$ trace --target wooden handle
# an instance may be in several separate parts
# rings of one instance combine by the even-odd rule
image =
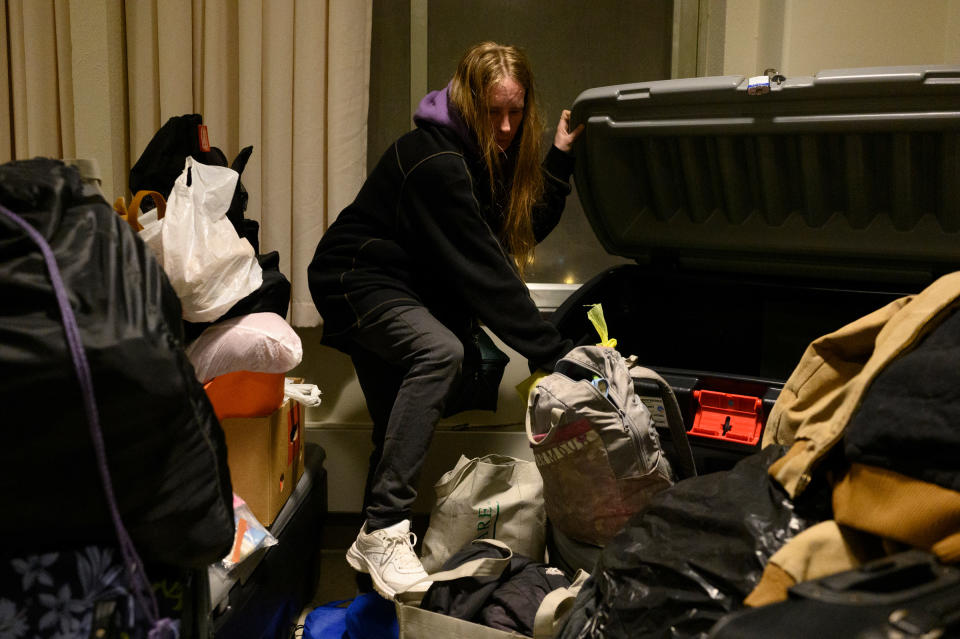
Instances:
[[[122,195],[115,200],[113,206],[114,210],[123,218],[126,220],[127,216],[127,209],[125,199]]]
[[[114,207],[120,214],[125,209],[125,218],[130,226],[135,232],[139,232],[143,227],[139,224],[138,219],[140,212],[140,206],[143,199],[149,197],[153,200],[158,211],[158,220],[163,218],[165,214],[166,204],[165,198],[159,192],[147,190],[141,190],[136,193],[128,207],[124,207],[124,199],[121,197],[115,202]]]

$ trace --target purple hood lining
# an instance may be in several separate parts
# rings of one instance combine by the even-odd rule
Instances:
[[[413,120],[416,125],[431,124],[444,127],[454,131],[470,150],[478,151],[478,145],[471,131],[454,105],[450,103],[449,96],[450,84],[442,89],[430,92],[421,100],[413,116]]]

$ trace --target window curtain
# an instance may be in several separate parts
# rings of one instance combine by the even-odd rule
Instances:
[[[306,271],[319,237],[357,192],[365,175],[372,0],[0,0],[0,29],[6,44],[0,47],[0,153],[0,161],[43,155],[53,157],[90,157],[99,160],[107,199],[126,194],[128,171],[155,132],[171,116],[202,113],[212,145],[219,146],[231,161],[243,146],[253,145],[254,152],[241,178],[250,195],[246,217],[260,221],[260,251],[280,251],[280,268],[292,283],[291,325],[315,326],[320,320],[307,288]]]
[[[29,0],[0,0],[0,33],[3,37],[0,49],[0,128],[0,161],[38,156],[62,158],[75,156],[76,146],[72,101],[72,73],[68,0],[33,2]]]
[[[123,189],[129,169],[127,151],[122,0],[0,0],[0,162],[41,156],[67,159],[74,158],[95,159],[99,165],[102,184],[108,197],[114,195],[114,184]]]

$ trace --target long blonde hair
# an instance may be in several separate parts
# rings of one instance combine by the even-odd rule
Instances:
[[[511,78],[525,90],[524,110],[519,133],[520,137],[514,173],[500,241],[512,256],[521,276],[532,259],[536,242],[533,232],[532,209],[543,193],[543,177],[540,170],[541,140],[544,129],[543,120],[538,107],[530,64],[524,53],[515,47],[502,45],[492,42],[482,42],[470,48],[461,59],[451,84],[449,97],[477,138],[490,179],[491,190],[495,189],[496,177],[502,170],[500,152],[489,117],[489,89],[506,78]]]

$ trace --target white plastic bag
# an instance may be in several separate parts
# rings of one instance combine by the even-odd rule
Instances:
[[[297,366],[302,360],[302,343],[300,337],[281,315],[270,312],[248,314],[218,322],[207,328],[186,349],[186,353],[194,367],[199,381],[204,384],[217,376],[240,370],[269,373],[285,373]]]
[[[257,519],[243,499],[234,492],[233,501],[236,528],[235,533],[234,544],[230,552],[220,561],[220,566],[227,574],[256,551],[276,545],[279,541]]]
[[[140,238],[144,241],[154,254],[162,266],[163,262],[162,239],[161,231],[163,224],[163,218],[158,218],[158,209],[154,208],[139,217],[139,222],[143,227],[139,232]]]
[[[161,231],[166,208],[166,200],[158,191],[142,190],[137,192],[128,207],[123,197],[118,198],[114,204],[114,209],[120,214],[147,245],[160,264],[163,265],[163,256]],[[154,203],[154,208],[140,215],[141,202],[146,198],[151,199]]]
[[[181,301],[184,319],[193,322],[204,322],[216,320],[238,301],[259,288],[262,283],[262,272],[250,243],[239,236],[226,215],[240,174],[229,168],[202,164],[187,156],[184,170],[176,181],[168,199],[161,232],[162,236],[163,267]]]

